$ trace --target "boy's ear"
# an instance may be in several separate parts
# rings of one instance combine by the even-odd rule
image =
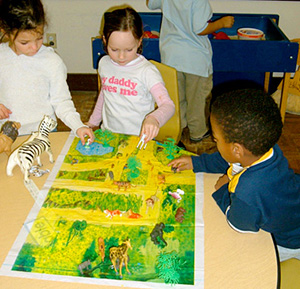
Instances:
[[[237,143],[233,143],[232,151],[236,158],[240,159],[244,156],[245,152],[245,150],[243,146],[241,144]]]

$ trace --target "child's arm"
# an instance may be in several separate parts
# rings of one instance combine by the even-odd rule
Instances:
[[[140,135],[146,134],[145,143],[156,137],[159,131],[159,128],[163,126],[173,115],[175,111],[175,106],[173,102],[169,96],[168,92],[163,83],[158,83],[150,89],[150,92],[154,98],[157,104],[158,108],[147,116],[146,116],[144,121],[142,127]]]
[[[197,35],[201,35],[201,36],[210,34],[214,32],[223,28],[230,28],[233,26],[234,22],[234,17],[232,16],[225,16],[212,22],[209,22],[206,28],[201,32]]]
[[[2,104],[0,104],[0,119],[5,119],[9,118],[9,115],[13,112],[7,108]]]
[[[104,101],[104,98],[103,91],[101,90],[98,98],[94,109],[92,115],[91,115],[89,120],[87,124],[90,128],[93,128],[98,127],[102,119],[102,113]]]
[[[220,189],[213,193],[213,197],[220,208],[225,215],[228,223],[233,229],[239,232],[247,233],[252,232],[257,232],[260,228],[260,223],[262,219],[261,213],[258,207],[251,206],[242,200],[237,196],[236,192],[231,194],[229,193],[228,189],[228,185],[223,185]],[[246,194],[249,194],[249,191],[247,190]]]
[[[220,173],[225,174],[227,170],[229,165],[228,164],[221,156],[217,151],[216,153],[210,154],[205,153],[199,156],[184,156],[184,155],[178,158],[171,161],[168,165],[168,166],[172,166],[173,168],[177,168],[177,172],[188,169],[192,169],[195,173],[199,172],[216,173]]]

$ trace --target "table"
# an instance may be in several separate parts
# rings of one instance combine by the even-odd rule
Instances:
[[[204,181],[205,192],[204,199],[205,245],[205,289],[214,288],[232,288],[239,289],[254,288],[275,289],[278,281],[278,268],[276,256],[272,239],[270,234],[261,231],[257,234],[243,234],[235,232],[229,227],[223,214],[214,201],[211,196],[218,175],[204,174]],[[18,167],[15,167],[13,177],[6,176],[6,167],[7,157],[4,153],[0,155],[0,181],[2,190],[0,196],[0,221],[2,229],[0,237],[0,264],[2,264],[13,244],[26,218],[34,203],[34,201],[23,184],[23,176]],[[78,289],[107,288],[107,286],[92,285],[77,283],[71,283],[30,279],[15,278],[4,276],[0,276],[0,287],[7,289],[23,288],[56,289],[62,288],[67,289]],[[69,132],[58,132],[50,134],[54,158],[58,156],[63,146],[69,135]],[[35,178],[34,180],[37,186],[41,189],[48,176],[45,175],[40,178]],[[13,146],[14,149],[27,138],[25,137],[18,137]],[[45,163],[49,163],[47,154],[43,154],[41,160]],[[54,166],[50,164],[50,169]]]
[[[290,76],[290,72],[295,72],[298,52],[298,43],[291,43],[279,26],[279,15],[273,14],[253,14],[233,13],[235,20],[234,27],[221,30],[231,37],[231,41],[213,39],[213,35],[209,35],[213,52],[213,69],[214,91],[221,94],[228,86],[232,89],[246,86],[263,87],[268,92],[272,72],[284,72],[280,110],[282,118],[284,121]],[[237,40],[237,28],[248,27],[260,29],[265,33],[265,40],[261,41]],[[147,59],[151,59],[160,62],[159,39],[143,38],[143,54]],[[162,14],[155,12],[141,12],[140,15],[143,21],[144,26],[144,30],[156,31],[159,32],[161,23]],[[92,37],[93,68],[97,69],[99,59],[104,53],[102,45],[102,38],[98,37]],[[212,20],[228,15],[223,13],[213,13]]]

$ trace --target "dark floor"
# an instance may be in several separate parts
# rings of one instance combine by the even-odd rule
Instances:
[[[286,114],[285,122],[284,124],[283,133],[279,141],[279,144],[289,162],[290,166],[295,172],[300,173],[300,115]],[[83,122],[87,122],[93,110],[95,103],[97,99],[97,91],[72,91],[72,95],[74,103],[77,109],[81,116]],[[188,130],[184,130],[181,142],[182,141],[186,147],[187,150],[195,153],[200,154],[206,152],[210,153],[216,151],[216,147],[214,143],[210,138],[205,139],[199,143],[191,143],[189,140],[189,134]],[[66,126],[59,121],[58,124],[58,130],[61,131],[69,130]]]

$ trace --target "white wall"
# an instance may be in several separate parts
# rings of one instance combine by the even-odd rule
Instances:
[[[68,73],[96,73],[92,67],[91,37],[99,35],[100,25],[103,13],[111,7],[124,4],[125,2],[140,12],[146,12],[150,10],[145,5],[145,0],[127,0],[122,1],[114,0],[43,0],[47,15],[49,24],[46,32],[57,33],[57,51],[63,59],[68,69]],[[300,38],[300,2],[294,1],[231,1],[219,0],[221,1],[212,0],[211,2],[214,12],[219,13],[254,13],[275,14],[279,14],[279,26],[289,39]]]

